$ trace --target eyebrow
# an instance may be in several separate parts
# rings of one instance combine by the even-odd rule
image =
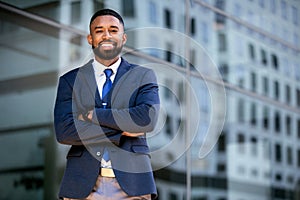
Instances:
[[[97,26],[93,29],[98,29],[105,28],[103,26]],[[119,29],[119,27],[117,26],[111,25],[113,26],[108,27],[110,28],[114,28]]]

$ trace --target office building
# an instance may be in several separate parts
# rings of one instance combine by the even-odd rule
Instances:
[[[160,120],[156,130],[148,135],[152,153],[152,159],[160,200],[190,199],[195,200],[247,200],[258,199],[291,200],[300,199],[300,67],[299,50],[300,3],[296,0],[162,0],[105,0],[17,1],[0,1],[1,15],[1,47],[0,100],[1,104],[0,137],[1,154],[0,173],[0,199],[55,199],[65,164],[65,157],[69,147],[57,144],[53,128],[53,111],[57,82],[59,75],[89,60],[92,56],[92,52],[86,41],[90,16],[98,9],[108,7],[119,11],[124,17],[128,40],[124,56],[129,60],[154,69],[158,77],[162,106]]]

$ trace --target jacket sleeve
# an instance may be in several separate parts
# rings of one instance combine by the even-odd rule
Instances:
[[[94,123],[78,120],[78,113],[73,93],[73,84],[67,81],[67,78],[61,77],[58,85],[57,94],[54,111],[54,123],[57,141],[62,144],[77,145],[90,144],[102,142],[112,142],[118,145],[121,137],[121,132],[117,130],[99,125]]]
[[[93,121],[94,123],[98,123],[103,126],[122,131],[133,133],[137,133],[148,132],[152,131],[155,127],[158,118],[160,101],[159,100],[158,87],[155,74],[152,70],[147,70],[145,74],[141,74],[142,78],[139,86],[133,94],[127,93],[123,91],[122,94],[123,96],[130,95],[123,98],[128,98],[131,106],[128,108],[117,109],[115,108],[106,109],[100,108],[95,108],[94,112]]]

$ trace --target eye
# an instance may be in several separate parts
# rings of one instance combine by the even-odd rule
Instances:
[[[117,29],[113,29],[111,30],[110,31],[110,32],[115,33],[119,32],[118,31]]]

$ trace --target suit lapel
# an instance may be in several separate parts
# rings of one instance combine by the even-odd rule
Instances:
[[[112,105],[115,99],[116,95],[112,95],[111,94],[112,90],[113,92],[115,94],[117,94],[119,89],[120,89],[121,84],[117,82],[121,81],[120,80],[122,76],[123,76],[131,69],[132,65],[128,63],[125,59],[122,58],[122,61],[118,69],[116,76],[114,80],[112,89],[110,92],[111,101]]]
[[[84,80],[87,84],[88,88],[95,99],[95,103],[101,105],[101,100],[97,86],[97,83],[95,78],[93,66],[92,64],[93,60],[92,60],[87,63],[87,64],[82,67],[81,67],[80,71],[82,75]]]
[[[122,60],[117,72],[116,77],[115,77],[113,85],[115,85],[120,79],[124,74],[130,70],[131,66],[127,61],[122,58]]]
[[[91,59],[91,61],[82,67],[81,70],[80,70],[83,75],[83,77],[88,85],[92,92],[94,92],[97,84],[96,81],[95,77],[92,63],[93,62]]]

